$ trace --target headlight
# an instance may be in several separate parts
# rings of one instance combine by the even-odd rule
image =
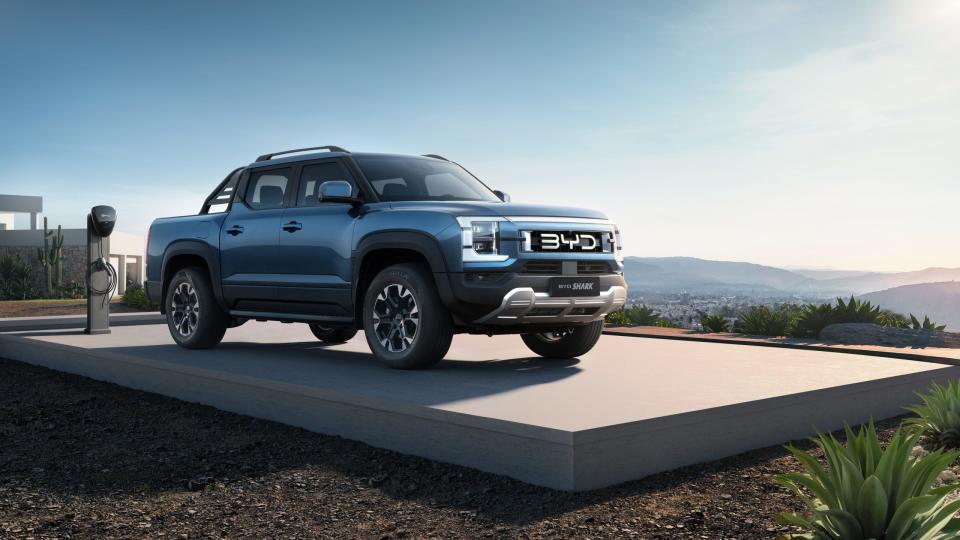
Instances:
[[[509,256],[500,254],[500,235],[499,224],[504,218],[490,217],[458,217],[457,219],[461,227],[463,254],[463,261],[505,261]]]
[[[615,258],[617,262],[622,264],[624,260],[624,256],[622,248],[621,234],[619,228],[620,227],[615,226],[614,231],[614,250]]]

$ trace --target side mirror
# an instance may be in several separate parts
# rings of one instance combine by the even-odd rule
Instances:
[[[494,193],[501,201],[506,202],[510,202],[511,200],[510,196],[506,193],[502,191],[498,190],[493,190]]]
[[[353,196],[353,189],[351,183],[344,181],[339,180],[324,182],[320,187],[320,202],[339,202],[344,203],[357,204],[361,202],[359,198]]]

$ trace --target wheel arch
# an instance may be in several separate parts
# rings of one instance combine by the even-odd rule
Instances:
[[[205,242],[198,240],[182,240],[172,243],[168,247],[164,254],[161,273],[162,285],[161,289],[160,306],[161,314],[166,312],[165,300],[168,286],[173,276],[177,271],[190,266],[197,266],[206,270],[212,286],[212,292],[222,309],[226,310],[219,279],[220,275],[219,266],[219,259],[213,247]]]
[[[364,238],[359,244],[354,256],[353,272],[354,294],[354,317],[358,328],[362,327],[363,305],[363,297],[369,284],[378,273],[388,266],[401,263],[423,263],[430,269],[435,287],[445,304],[450,295],[449,286],[446,279],[437,279],[435,274],[447,272],[447,266],[439,243],[431,236],[415,231],[399,231],[393,232],[375,233]]]

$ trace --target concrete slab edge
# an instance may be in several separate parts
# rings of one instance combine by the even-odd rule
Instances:
[[[85,316],[67,315],[65,316],[28,317],[7,318],[0,319],[0,332],[18,332],[85,328],[86,320]],[[165,317],[158,312],[148,312],[144,313],[119,313],[110,315],[110,326],[124,326],[154,324],[165,324]]]
[[[715,338],[698,336],[676,335],[666,335],[650,333],[627,332],[605,329],[602,334],[626,337],[671,340],[732,345],[746,345],[750,346],[806,350],[846,354],[853,354],[919,361],[960,366],[960,359],[935,355],[919,354],[896,351],[888,351],[865,349],[846,348],[835,346],[792,343],[769,342],[746,339],[730,338]]]

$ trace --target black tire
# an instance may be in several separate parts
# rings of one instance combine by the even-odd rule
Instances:
[[[372,281],[366,292],[363,305],[364,331],[369,346],[377,359],[391,368],[402,369],[422,369],[432,367],[444,357],[452,341],[453,327],[450,315],[440,299],[432,276],[428,268],[420,264],[399,264],[384,269]]]
[[[539,355],[550,359],[572,358],[580,356],[591,350],[599,340],[603,329],[603,319],[586,325],[551,333],[522,334],[521,338],[530,350]]]
[[[206,271],[196,267],[187,267],[177,272],[168,285],[165,297],[166,319],[171,335],[178,345],[191,349],[199,349],[213,347],[221,341],[231,320],[228,314],[224,312],[215,297]]]
[[[348,341],[356,335],[358,331],[353,328],[349,328],[327,327],[316,324],[309,324],[310,329],[317,339],[326,343],[343,343]]]

